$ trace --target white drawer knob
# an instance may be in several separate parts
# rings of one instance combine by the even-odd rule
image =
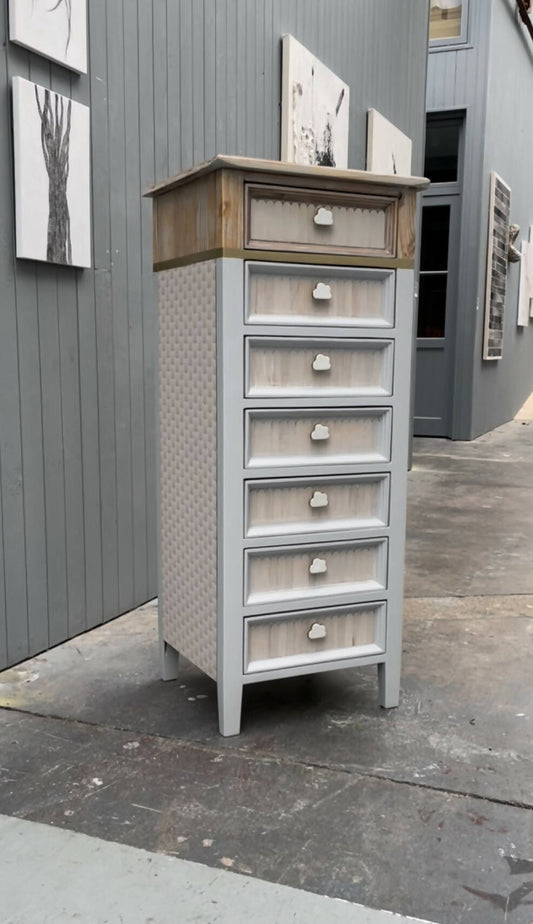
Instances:
[[[326,627],[322,624],[317,623],[313,623],[309,630],[307,634],[309,639],[314,640],[325,638],[327,633]]]
[[[310,500],[309,503],[312,508],[320,508],[328,506],[328,497],[327,493],[316,490]]]
[[[330,438],[329,427],[321,424],[316,424],[313,430],[310,435],[311,439],[317,441],[326,440]]]
[[[316,225],[323,226],[329,226],[333,225],[333,214],[331,210],[323,207],[320,207],[315,214],[313,220]]]
[[[320,558],[314,558],[309,568],[309,574],[321,574],[327,572],[327,564],[325,560]]]
[[[319,281],[312,292],[312,296],[314,300],[331,300],[332,294],[330,285],[320,282]]]
[[[319,353],[315,357],[312,364],[313,371],[327,371],[331,370],[331,360],[329,356],[324,354]]]

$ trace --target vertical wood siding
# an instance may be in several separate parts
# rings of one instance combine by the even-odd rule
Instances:
[[[531,110],[531,99],[533,88],[533,43],[519,17],[515,0],[495,0],[493,4],[487,86],[487,112],[483,166],[480,172],[483,182],[480,269],[480,300],[483,307],[487,243],[487,225],[490,171],[496,171],[511,188],[511,222],[520,225],[519,241],[528,239],[529,226],[533,224],[533,186],[531,174],[531,153],[533,149],[533,120]],[[514,416],[533,389],[533,322],[526,328],[517,328],[517,316],[520,264],[509,263],[504,321],[502,360],[495,362],[482,362],[483,317],[479,317],[475,350],[473,402],[473,435],[477,435],[502,424]]]
[[[481,202],[483,185],[481,168],[486,120],[488,59],[491,8],[488,0],[469,0],[469,29],[467,46],[451,50],[433,51],[429,54],[427,82],[427,111],[447,111],[451,109],[465,110],[463,164],[464,162],[460,253],[455,354],[453,415],[452,434],[455,439],[470,439],[472,434],[472,394],[475,362],[474,347],[478,317],[483,308],[478,309],[478,266],[482,228]]]
[[[141,0],[89,0],[90,74],[80,77],[8,42],[7,2],[2,5],[0,84],[0,292],[0,665],[12,664],[113,617],[157,594],[155,548],[154,381],[154,287],[151,269],[151,208],[140,194],[155,178],[153,99],[152,5]],[[13,75],[21,75],[90,106],[92,123],[92,170],[93,270],[62,268],[14,258],[14,208],[10,82]]]
[[[281,61],[281,34],[291,32],[351,86],[349,166],[365,168],[366,110],[374,106],[414,139],[413,171],[422,171],[427,21],[427,0],[214,0],[89,0],[89,74],[80,77],[8,42],[7,0],[1,17],[0,90],[0,369],[0,665],[16,662],[128,610],[157,593],[155,479],[155,358],[156,326],[154,282],[151,270],[151,203],[140,196],[152,183],[219,152],[279,158]],[[62,268],[14,259],[14,219],[10,81],[17,73],[91,106],[93,270]]]

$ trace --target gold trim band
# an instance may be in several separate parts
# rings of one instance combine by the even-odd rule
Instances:
[[[319,265],[346,266],[395,269],[412,269],[415,261],[405,258],[393,258],[363,257],[314,253],[289,252],[285,251],[267,251],[224,248],[216,248],[202,252],[155,263],[152,268],[157,272],[223,257],[254,261]]]

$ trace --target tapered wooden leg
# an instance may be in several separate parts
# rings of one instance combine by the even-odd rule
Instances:
[[[174,680],[178,677],[179,659],[179,653],[171,646],[167,642],[163,641],[161,643],[161,675],[163,680],[166,681]]]
[[[378,673],[379,703],[382,708],[393,708],[399,706],[400,688],[400,664],[391,661],[378,664]]]
[[[218,684],[218,700],[219,726],[220,734],[225,737],[237,735],[240,733],[242,701],[243,685],[240,683],[232,683],[230,684]]]

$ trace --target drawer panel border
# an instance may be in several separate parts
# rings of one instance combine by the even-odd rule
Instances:
[[[256,469],[266,469],[314,466],[333,466],[337,464],[366,464],[371,463],[386,464],[391,461],[391,446],[393,423],[393,409],[390,404],[370,406],[366,405],[335,407],[330,406],[287,408],[246,408],[244,424],[244,468],[249,471]],[[252,461],[251,448],[251,423],[254,418],[278,418],[282,420],[301,417],[314,418],[318,424],[323,419],[338,417],[342,419],[351,417],[360,418],[371,415],[379,419],[380,437],[380,452],[343,455],[307,456],[303,455],[262,457],[256,462]]]
[[[277,335],[254,335],[250,333],[244,337],[245,360],[244,383],[244,398],[289,398],[297,400],[304,397],[333,399],[340,397],[359,399],[393,398],[395,343],[393,339],[381,338],[374,339],[369,336],[355,338],[310,337],[300,337]],[[281,350],[293,348],[321,353],[331,351],[331,355],[352,352],[363,354],[367,351],[380,351],[382,360],[381,376],[384,381],[380,386],[361,386],[350,389],[341,385],[328,387],[326,377],[317,376],[315,386],[275,386],[253,389],[251,378],[252,372],[251,355],[253,348],[270,347],[273,351],[277,347]]]
[[[246,612],[255,607],[267,607],[273,612],[295,607],[302,608],[324,606],[328,598],[356,599],[360,600],[367,596],[383,595],[387,593],[388,587],[389,555],[389,540],[387,536],[380,536],[323,543],[317,541],[280,546],[261,546],[244,549],[243,584],[243,606]],[[376,551],[376,576],[372,586],[368,586],[370,582],[362,582],[360,588],[347,584],[344,590],[342,584],[331,585],[322,592],[318,589],[286,591],[284,596],[283,591],[278,589],[278,595],[260,597],[250,600],[250,561],[263,555],[272,556],[278,553],[287,557],[298,553],[311,555],[316,557],[354,548],[374,547]]]
[[[323,608],[316,610],[287,612],[246,617],[244,621],[243,660],[243,675],[256,674],[279,670],[279,671],[325,663],[363,658],[386,654],[387,608],[386,600],[374,601],[357,603],[351,606]],[[290,655],[279,658],[272,658],[256,662],[248,662],[248,649],[249,631],[254,626],[276,621],[293,620],[301,618],[302,622],[313,623],[329,617],[367,610],[376,609],[376,622],[374,642],[363,646],[355,646],[351,648],[340,648],[309,654]],[[255,663],[259,665],[251,669],[250,665]]]
[[[390,524],[390,487],[391,477],[389,472],[347,475],[336,475],[330,476],[259,479],[245,479],[243,484],[244,492],[244,514],[243,533],[244,539],[261,539],[265,541],[278,537],[287,538],[293,536],[299,542],[302,536],[310,534],[316,536],[321,532],[337,532],[366,530],[371,529],[376,530],[387,529]],[[380,516],[376,521],[372,521],[360,526],[352,525],[333,527],[330,522],[317,524],[314,528],[309,527],[295,532],[294,525],[287,524],[280,532],[274,528],[261,532],[259,528],[251,533],[249,508],[251,490],[256,486],[273,489],[287,487],[303,488],[308,485],[310,490],[314,487],[321,488],[343,484],[364,484],[366,483],[377,483],[379,492],[378,505]]]
[[[393,193],[389,195],[354,192],[326,191],[312,188],[280,186],[273,184],[262,184],[254,182],[245,182],[244,197],[244,250],[301,251],[307,253],[330,253],[368,257],[396,258],[399,195]],[[287,242],[268,238],[251,238],[251,203],[254,198],[301,202],[305,203],[309,199],[332,207],[352,204],[357,208],[384,212],[385,224],[384,243],[383,247],[367,247],[348,245],[291,241]]]
[[[252,261],[248,259],[244,262],[245,280],[245,314],[244,321],[246,325],[262,324],[275,326],[279,325],[302,326],[314,328],[331,326],[364,330],[375,328],[382,330],[393,330],[396,324],[395,311],[395,289],[396,275],[394,269],[363,267],[352,267],[302,263],[282,263],[267,261]],[[330,318],[319,318],[315,320],[303,320],[307,315],[277,315],[251,314],[250,305],[252,278],[253,274],[271,276],[291,276],[318,281],[322,275],[333,279],[383,282],[385,314],[384,320],[372,318],[363,321],[342,316],[336,316],[338,320]]]

